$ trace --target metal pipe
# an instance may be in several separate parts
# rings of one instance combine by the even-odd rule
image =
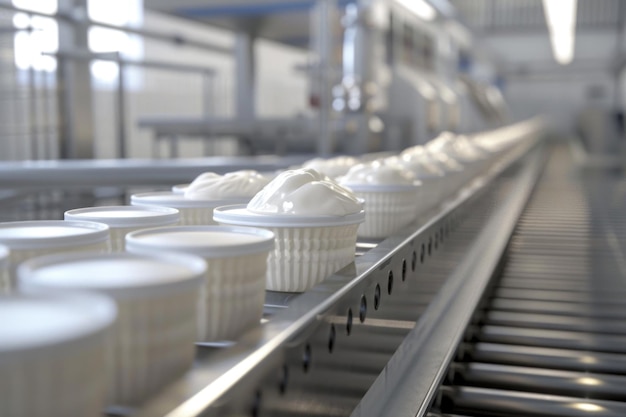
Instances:
[[[162,69],[176,71],[202,73],[208,76],[215,76],[217,72],[213,68],[202,66],[177,64],[165,61],[151,60],[136,60],[125,58],[121,58],[118,53],[94,53],[90,51],[57,51],[59,52],[44,53],[44,55],[48,55],[63,59],[80,60],[99,60],[115,62],[122,65]]]
[[[118,69],[119,73],[118,78],[117,103],[117,112],[118,134],[118,157],[123,159],[127,157],[126,146],[127,139],[126,128],[126,119],[125,115],[126,113],[125,90],[125,74],[126,66],[122,61],[118,61]]]
[[[618,354],[540,347],[485,343],[479,343],[472,345],[466,345],[464,349],[467,353],[464,359],[476,362],[494,363],[523,366],[540,367],[544,368],[605,373],[612,373],[626,375],[626,358],[622,355]]]
[[[478,412],[482,415],[546,416],[546,412],[555,417],[588,417],[595,414],[605,417],[623,417],[626,413],[626,404],[618,402],[597,400],[560,396],[556,396],[534,393],[526,393],[494,389],[467,387],[458,387],[454,389],[445,388],[441,391],[442,397],[443,411],[458,414]]]

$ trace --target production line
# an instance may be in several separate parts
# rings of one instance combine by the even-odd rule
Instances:
[[[207,327],[190,369],[135,400],[132,385],[120,391],[103,411],[110,416],[291,415],[397,415],[408,411],[420,416],[544,415],[547,408],[553,416],[586,415],[621,415],[625,409],[621,401],[620,307],[618,301],[622,237],[619,215],[621,206],[611,196],[623,191],[622,180],[611,176],[591,177],[574,164],[570,145],[545,141],[542,121],[532,120],[484,134],[498,142],[516,144],[500,148],[491,158],[462,163],[463,171],[448,171],[448,187],[437,204],[413,206],[420,209],[419,217],[383,236],[359,232],[352,263],[292,293],[288,287],[267,290],[257,326],[242,322],[244,310],[234,310],[239,319],[229,322],[209,305],[210,317],[222,317]],[[410,166],[416,155],[436,152],[434,146],[411,148],[397,156],[389,155],[358,165],[358,157],[316,159],[304,164],[340,176],[340,183],[359,177],[368,166]],[[37,269],[86,261],[83,254],[34,259],[21,273],[26,292],[45,284],[45,274],[38,278]],[[207,173],[195,184],[181,184],[160,193],[182,199],[226,177]],[[159,207],[167,203],[137,205],[136,199],[126,210],[158,212],[165,222],[120,230],[123,234],[146,227],[165,226],[176,210]],[[67,211],[65,221],[94,220],[99,208]],[[126,237],[128,262],[157,248],[137,251],[141,241]],[[92,304],[103,303],[96,324],[114,320],[104,299],[95,298]],[[195,256],[174,258],[198,276]],[[103,263],[107,258],[124,263],[119,242],[110,255],[98,255]],[[433,197],[427,192],[429,171],[420,170],[422,195]],[[90,273],[88,262],[64,277]],[[462,144],[467,139],[442,136],[442,142]],[[251,171],[240,171],[247,181],[262,176]],[[192,216],[186,224],[205,224],[209,220]],[[219,222],[221,209],[206,208]],[[260,188],[272,181],[268,175]],[[193,330],[186,338],[198,338]],[[166,359],[152,358],[154,365]],[[140,229],[130,235],[145,235]],[[173,340],[182,340],[180,330]],[[453,155],[449,145],[441,147]],[[181,181],[176,175],[169,184]],[[167,253],[160,260],[168,263]]]
[[[626,415],[626,309],[623,304],[626,254],[623,96],[625,7],[618,0],[536,0],[521,2],[467,2],[460,0],[188,0],[176,2],[154,0],[103,7],[116,13],[120,26],[98,15],[97,0],[55,3],[55,11],[12,3],[0,4],[8,20],[11,49],[2,85],[20,87],[0,114],[9,130],[0,131],[0,417],[380,417],[569,417]],[[108,29],[125,41],[110,52],[93,49],[89,42]],[[23,53],[30,48],[55,37],[59,48]],[[574,36],[587,37],[575,49],[584,59],[574,60]],[[106,80],[96,69],[103,64],[113,65]],[[607,68],[593,66],[610,49]]]
[[[541,120],[533,120],[484,134],[482,147],[492,156],[467,160],[460,170],[448,159],[453,153],[451,145],[464,143],[468,139],[443,136],[441,142],[448,143],[440,149],[436,146],[411,148],[399,157],[392,156],[344,169],[347,188],[368,166],[377,168],[387,175],[395,170],[407,173],[412,165],[424,182],[415,182],[415,175],[408,175],[409,183],[403,188],[414,201],[412,213],[419,209],[419,218],[415,220],[395,216],[401,223],[384,224],[382,233],[377,227],[360,229],[358,241],[352,238],[352,260],[338,260],[344,267],[333,273],[337,264],[320,265],[311,270],[304,269],[299,273],[287,264],[273,264],[271,258],[278,259],[286,248],[278,241],[269,262],[267,284],[264,274],[260,278],[267,291],[262,312],[254,308],[256,295],[241,304],[243,293],[232,298],[219,287],[200,291],[199,318],[204,330],[195,337],[188,326],[184,337],[181,329],[161,330],[161,353],[187,351],[183,341],[199,337],[194,364],[182,377],[177,377],[184,363],[146,354],[141,361],[144,371],[132,364],[140,360],[138,356],[128,362],[121,361],[116,366],[121,389],[114,395],[109,389],[107,413],[114,415],[201,415],[206,412],[221,415],[251,411],[254,415],[295,414],[294,408],[311,401],[322,409],[316,415],[325,415],[329,408],[339,407],[341,415],[359,411],[382,388],[387,399],[390,380],[382,384],[377,376],[385,368],[384,374],[391,377],[390,369],[406,369],[407,364],[417,365],[415,352],[403,352],[406,343],[414,349],[411,337],[423,337],[420,326],[430,327],[439,320],[452,320],[446,314],[438,318],[442,311],[429,313],[443,296],[450,303],[456,290],[446,290],[447,286],[476,285],[467,281],[467,276],[480,277],[458,268],[477,268],[479,272],[496,264],[507,240],[506,227],[498,232],[500,243],[493,255],[477,265],[473,257],[477,254],[474,239],[494,239],[493,228],[502,229],[504,220],[508,220],[509,230],[514,226],[515,217],[540,170],[543,144]],[[219,223],[238,223],[227,215],[231,206],[213,209],[211,203],[202,205],[203,216],[184,214],[185,206],[174,209],[161,208],[163,202],[145,205],[137,200],[141,193],[131,197],[132,206],[118,206],[112,214],[113,207],[70,210],[65,215],[67,227],[84,227],[88,224],[99,225],[92,245],[108,245],[111,254],[96,255],[92,252],[81,254],[89,243],[86,238],[72,243],[84,246],[53,248],[25,253],[20,245],[19,231],[5,233],[3,240],[19,258],[13,258],[9,273],[9,288],[38,293],[42,289],[91,288],[111,296],[119,303],[118,312],[129,318],[136,314],[130,306],[139,302],[140,288],[148,283],[142,276],[148,271],[157,276],[167,270],[167,252],[203,253],[213,270],[214,285],[221,285],[218,276],[236,267],[227,263],[220,267],[215,256],[237,256],[234,251],[263,254],[262,260],[271,252],[273,233],[259,229],[239,229],[226,226],[199,226],[210,221],[204,216],[212,214]],[[417,169],[416,161],[431,157],[445,148],[450,155],[432,160],[447,161],[445,165],[456,168],[438,178],[439,200],[427,205],[414,199],[433,186],[431,173]],[[164,194],[178,199],[193,196],[195,191],[205,191],[217,182],[238,180],[233,177],[211,174],[202,176],[199,186],[187,185],[184,193],[169,191],[153,194]],[[219,241],[231,232],[243,237],[244,230],[258,230],[245,249],[220,249]],[[319,169],[355,164],[359,158],[336,158],[308,162]],[[197,288],[199,266],[195,266],[195,257],[185,262],[183,257],[174,261],[186,270],[190,281],[195,275],[196,287],[188,283],[186,288]],[[284,171],[271,181],[264,179],[265,189],[272,189],[271,184],[288,174],[299,182],[311,172],[306,170]],[[143,221],[131,228],[125,220],[121,229],[120,221],[130,214],[131,221],[142,213],[149,213],[150,223]],[[437,259],[436,254],[446,254],[448,245],[455,260],[429,266],[429,258]],[[140,381],[145,371],[164,375],[151,387]],[[135,270],[134,275],[107,283],[103,279],[116,271],[125,274]],[[115,290],[115,286],[128,281],[137,281],[135,292]],[[189,227],[144,228],[173,224],[175,212]],[[147,265],[155,262],[151,255],[160,251],[163,246],[164,256],[159,258],[161,272]],[[460,334],[456,331],[455,338],[438,340],[450,349],[454,347]],[[193,313],[193,305],[187,295],[186,309],[178,311],[186,317]],[[198,235],[180,245],[171,237],[185,235]],[[75,253],[37,258],[38,254],[51,253],[60,250]],[[266,388],[275,378],[279,374],[278,393]],[[13,225],[34,227],[35,223],[3,223],[5,231]],[[249,171],[240,171],[250,185],[250,178],[262,177]],[[443,368],[451,358],[444,355],[435,359]],[[124,245],[118,241],[126,233],[126,255],[118,254]],[[253,325],[246,317],[262,317],[261,325]],[[83,273],[92,276],[91,284],[80,283]],[[106,229],[110,230],[110,240],[97,238]],[[378,185],[397,193],[399,188],[383,183]],[[425,391],[424,404],[432,402],[434,396]],[[168,285],[165,280],[159,294],[164,298]],[[21,245],[31,239],[45,241],[29,233]],[[399,367],[391,365],[398,360],[410,361]],[[283,214],[282,219],[298,219],[297,215]],[[315,173],[312,184],[325,181]],[[33,258],[21,266],[16,259]],[[433,387],[441,381],[434,375],[431,381]],[[38,225],[50,228],[51,222],[41,221]],[[85,222],[80,220],[99,220],[109,224]],[[211,233],[217,233],[215,243],[200,243],[212,241]],[[251,272],[265,269],[251,264]],[[364,194],[367,217],[367,201],[376,201]],[[130,378],[132,368],[140,374]],[[174,307],[174,300],[161,299]],[[269,227],[280,237],[279,228]],[[121,332],[115,339],[122,341],[124,337]],[[197,249],[191,249],[192,242],[198,243]],[[401,170],[399,160],[407,163]],[[394,210],[396,206],[386,206],[388,210]],[[455,232],[460,234],[456,245]],[[410,206],[398,213],[403,215]],[[481,143],[476,136],[472,142]],[[372,179],[365,174],[366,183]],[[129,269],[121,268],[127,262]],[[423,193],[430,198],[435,194]],[[315,246],[305,246],[311,251]],[[342,217],[355,216],[348,213]]]

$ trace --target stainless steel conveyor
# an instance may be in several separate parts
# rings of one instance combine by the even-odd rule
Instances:
[[[626,232],[624,188],[626,181],[621,173],[601,171],[583,173],[576,170],[571,157],[563,148],[552,152],[546,171],[518,224],[505,257],[503,270],[486,297],[483,308],[477,310],[454,362],[448,370],[446,383],[440,390],[436,408],[442,413],[466,416],[626,416],[626,301]]]
[[[170,417],[241,415],[261,416],[384,415],[411,410],[412,416],[428,411],[473,311],[481,300],[483,291],[499,261],[519,216],[543,165],[543,143],[530,140],[527,146],[501,160],[488,175],[477,179],[460,193],[404,232],[379,242],[360,242],[361,254],[353,263],[302,295],[267,294],[268,319],[261,328],[247,334],[234,345],[226,347],[199,346],[196,364],[187,375],[140,408],[122,413],[139,416],[166,415]]]
[[[198,346],[195,364],[187,374],[137,409],[112,408],[105,411],[110,416],[167,417],[232,416],[373,416],[401,415],[424,416],[430,413],[466,413],[470,415],[490,415],[461,402],[474,390],[494,390],[476,385],[483,379],[497,380],[505,372],[537,360],[538,367],[550,361],[551,350],[525,351],[518,363],[507,364],[508,368],[484,368],[487,358],[510,357],[509,347],[520,329],[540,321],[545,331],[558,331],[564,343],[573,343],[565,334],[600,323],[592,318],[599,314],[619,314],[619,300],[615,295],[601,307],[589,308],[589,319],[565,331],[559,327],[572,324],[565,314],[543,314],[555,309],[571,312],[572,304],[581,306],[585,291],[572,291],[559,304],[550,299],[550,292],[563,292],[557,284],[566,281],[525,278],[519,274],[533,274],[546,265],[518,263],[518,270],[503,279],[527,283],[524,291],[513,294],[514,286],[490,291],[513,232],[529,216],[522,214],[542,171],[550,148],[542,139],[542,125],[531,123],[530,140],[500,160],[491,170],[399,234],[380,241],[359,241],[355,261],[303,295],[267,293],[264,323],[233,344]],[[176,166],[168,166],[160,173],[158,165],[141,167],[127,166],[128,172],[141,173],[139,179],[125,180],[122,173],[113,174],[121,186],[172,181],[168,174],[180,175]],[[70,164],[47,180],[52,188],[62,185],[63,178],[75,178],[69,185],[79,187],[92,180],[99,185],[111,185],[86,167],[81,167],[90,175],[76,178]],[[620,362],[615,352],[599,351],[593,355],[598,372]],[[15,172],[25,187],[34,185],[35,174],[22,167]],[[538,303],[538,311],[518,311],[513,308],[521,303]],[[481,317],[489,302],[504,303],[507,309],[493,309]],[[619,346],[605,336],[594,341],[599,346]],[[532,282],[551,284],[538,296]],[[561,355],[561,363],[576,363],[578,356]],[[578,263],[562,264],[562,271],[576,270]],[[538,333],[533,337],[548,340],[556,336]],[[514,237],[508,251],[523,243]],[[456,375],[466,375],[473,382],[465,384]],[[573,288],[591,284],[574,279]],[[518,343],[517,350],[528,348],[527,344]],[[564,350],[567,346],[552,346],[552,350]],[[550,245],[544,251],[558,251]],[[551,316],[544,321],[536,315]]]

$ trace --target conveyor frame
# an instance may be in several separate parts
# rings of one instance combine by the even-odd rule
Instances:
[[[294,409],[283,409],[291,403],[304,415],[319,415],[333,412],[337,415],[389,415],[391,409],[402,415],[425,415],[455,350],[443,351],[440,346],[456,348],[465,328],[463,322],[468,320],[497,264],[515,224],[542,166],[541,146],[529,141],[529,145],[504,159],[486,176],[476,180],[432,217],[401,234],[388,238],[310,291],[288,300],[288,308],[281,309],[261,328],[247,334],[234,346],[224,349],[200,348],[196,366],[187,375],[137,411],[136,416],[166,415],[170,417],[241,415],[295,415]],[[352,371],[365,364],[352,361],[340,370],[329,357],[340,352],[339,346],[353,343],[380,345],[380,350],[389,356],[396,352],[389,364],[385,360],[365,371]],[[403,290],[389,314],[372,311],[374,305],[384,306],[394,288]],[[308,377],[318,361],[331,360],[318,376]],[[434,256],[446,241],[453,250],[439,251],[438,258]],[[420,285],[432,286],[434,291],[420,292]],[[327,390],[336,385],[342,386],[337,395]],[[315,407],[328,408],[316,414]],[[455,302],[461,297],[468,297],[461,303]],[[295,396],[292,403],[285,398]],[[405,319],[392,317],[396,313]]]

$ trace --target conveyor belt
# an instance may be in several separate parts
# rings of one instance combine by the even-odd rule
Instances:
[[[568,281],[577,270],[588,266],[582,259],[555,270],[552,285],[539,291],[523,276],[550,265],[543,257],[553,248],[541,249],[535,263],[509,264],[511,285],[493,294],[505,303],[502,309],[484,317],[485,326],[471,318],[482,300],[545,161],[541,123],[528,121],[512,132],[523,140],[494,163],[491,169],[400,233],[380,241],[358,242],[356,260],[304,294],[267,293],[264,324],[245,334],[235,344],[199,345],[193,368],[138,408],[107,407],[106,415],[130,417],[287,416],[378,416],[401,415],[424,416],[429,410],[467,328],[478,335],[490,328],[493,338],[524,338],[524,334],[508,334],[500,329],[522,330],[540,323],[544,333],[533,337],[612,347],[616,350],[594,354],[593,363],[598,373],[626,368],[620,357],[621,336],[608,335],[610,316],[615,323],[622,315],[617,291],[609,290],[602,307],[580,310],[585,294],[585,281],[574,281],[560,304],[551,300],[565,290],[559,285]],[[131,184],[125,181],[115,189],[98,189],[98,193],[83,193],[86,184],[76,184],[78,188],[24,198],[20,193],[6,198],[2,216],[6,221],[27,218],[60,218],[66,206],[87,199],[86,205],[118,200]],[[506,343],[485,341],[472,351],[490,357],[507,355],[550,363],[555,355],[567,370],[574,370],[579,357],[544,349],[520,354],[497,350]],[[581,342],[576,339],[576,331],[597,330],[597,337]],[[554,311],[552,321],[541,320],[541,311]],[[539,311],[531,313],[521,309],[535,302]],[[451,369],[463,368],[465,362],[457,362]],[[474,346],[475,341],[468,339],[462,346]],[[522,368],[526,362],[507,364]],[[493,379],[502,377],[490,368]],[[518,238],[512,246],[525,244]],[[586,320],[575,318],[586,312]],[[535,284],[550,281],[534,279]],[[484,369],[469,369],[480,374]],[[571,247],[581,246],[572,240]]]
[[[562,148],[557,148],[549,160],[546,170],[518,224],[510,243],[501,275],[491,293],[486,308],[476,313],[475,326],[469,329],[455,362],[450,366],[446,383],[440,390],[439,400],[435,407],[443,415],[468,416],[626,416],[626,273],[623,245],[626,241],[625,200],[620,191],[624,182],[611,174],[577,175],[568,153]]]

